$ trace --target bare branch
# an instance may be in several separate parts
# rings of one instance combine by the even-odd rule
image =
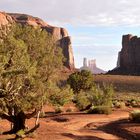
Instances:
[[[0,98],[2,98],[6,97],[6,95],[0,95]]]
[[[35,109],[33,112],[25,115],[26,119],[30,119],[31,118],[37,114],[39,110]]]
[[[5,119],[11,122],[14,122],[13,117],[8,115],[7,113],[1,113],[0,111],[0,117],[3,119]]]

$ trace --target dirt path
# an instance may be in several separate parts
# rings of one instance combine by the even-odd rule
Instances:
[[[37,130],[38,135],[36,139],[49,140],[97,140],[113,140],[130,139],[128,140],[134,139],[139,140],[140,138],[139,134],[140,132],[140,125],[133,124],[129,125],[131,124],[125,119],[129,116],[129,111],[116,111],[112,113],[114,114],[108,115],[99,115],[79,114],[71,114],[57,115],[59,116],[45,118],[41,120],[41,128]],[[135,132],[131,132],[131,131],[135,129]],[[130,132],[127,130],[129,128]]]
[[[64,114],[53,116],[48,116],[44,118],[40,119],[40,128],[37,130],[35,139],[38,140],[125,140],[140,140],[140,124],[136,124],[128,122],[129,121],[125,119],[129,116],[129,111],[119,111],[119,110],[114,112],[110,115],[94,115],[84,114],[74,113]],[[27,122],[30,127],[34,125],[34,119],[32,119]],[[27,138],[24,140],[29,140],[33,138]]]

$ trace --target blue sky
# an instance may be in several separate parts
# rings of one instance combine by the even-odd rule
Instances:
[[[125,26],[105,27],[97,27],[99,26],[91,27],[84,26],[82,27],[74,27],[69,25],[67,28],[72,36],[72,40],[74,45],[73,50],[75,55],[75,59],[78,61],[75,61],[76,66],[79,67],[82,65],[82,60],[84,56],[88,58],[89,59],[93,59],[95,58],[97,62],[97,66],[106,70],[108,70],[112,69],[117,66],[116,65],[117,61],[118,53],[121,49],[122,45],[121,46],[122,40],[122,35],[130,33],[136,35],[140,35],[140,27],[129,27]]]
[[[80,67],[82,64],[83,57],[87,57],[89,59],[96,59],[97,63],[97,66],[105,70],[113,69],[116,65],[118,52],[121,50],[121,39],[123,34],[127,34],[129,33],[135,35],[140,36],[140,0],[40,0],[42,1],[36,0],[0,0],[0,10],[8,12],[16,12],[28,14],[41,18],[45,21],[52,25],[64,27],[68,30],[69,34],[72,38],[72,43],[75,60],[76,67]]]

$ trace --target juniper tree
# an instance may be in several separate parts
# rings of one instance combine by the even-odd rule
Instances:
[[[82,90],[88,90],[92,88],[94,84],[93,77],[92,73],[91,72],[86,70],[82,70],[81,72],[77,71],[77,72],[71,74],[67,80],[68,83],[72,89],[73,89],[74,93],[78,93]]]
[[[62,61],[63,57],[60,49],[55,44],[51,35],[39,28],[35,28],[28,26],[14,25],[5,37],[3,37],[0,43],[0,117],[9,121],[13,124],[13,129],[12,127],[11,133],[15,133],[19,130],[25,128],[25,120],[30,118],[34,116],[41,108],[46,99],[48,84],[51,79],[55,74],[55,71],[62,66]]]

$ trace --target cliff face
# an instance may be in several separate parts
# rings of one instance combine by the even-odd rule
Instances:
[[[55,40],[59,45],[62,48],[64,56],[65,56],[66,60],[65,64],[64,65],[68,68],[72,70],[73,68],[74,70],[74,60],[72,48],[71,41],[71,39],[66,30],[66,29],[60,27],[56,27],[52,26],[40,19],[36,17],[33,17],[29,15],[13,13],[8,13],[0,12],[0,29],[4,30],[3,31],[4,34],[8,28],[9,29],[12,23],[18,23],[26,25],[30,25],[35,27],[38,26],[50,33],[52,34]]]
[[[139,38],[136,36],[128,35],[124,35],[122,41],[122,49],[120,55],[120,67],[122,67],[128,69],[129,69],[135,72],[136,70],[136,73],[139,69],[140,71],[140,38]]]
[[[118,67],[115,69],[110,72],[113,72],[115,74],[123,74],[136,75],[140,75],[140,38],[136,36],[133,36],[130,34],[126,35],[123,35],[122,40],[122,48],[120,52],[119,51],[118,62]]]

